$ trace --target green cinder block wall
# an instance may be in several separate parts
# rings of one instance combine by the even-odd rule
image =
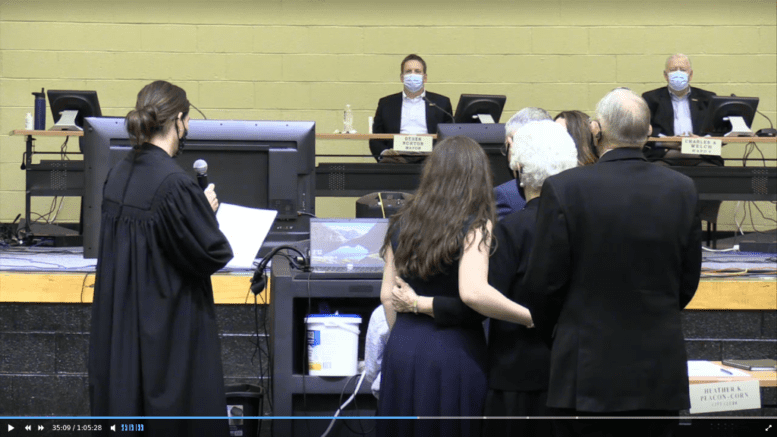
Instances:
[[[567,109],[580,109],[592,115],[596,102],[613,87],[626,86],[640,93],[664,85],[662,73],[665,58],[676,51],[690,55],[694,67],[693,85],[719,93],[761,97],[759,110],[777,123],[777,10],[774,1],[572,1],[426,0],[391,2],[382,0],[160,1],[0,1],[0,222],[7,223],[24,211],[24,172],[19,168],[24,150],[23,137],[8,136],[11,130],[23,128],[26,113],[33,111],[33,91],[45,89],[96,89],[104,115],[125,116],[141,87],[154,79],[167,79],[185,88],[190,98],[209,118],[315,120],[318,132],[331,132],[341,127],[344,104],[353,106],[356,130],[364,133],[380,97],[401,90],[398,64],[407,53],[419,53],[428,61],[428,90],[448,95],[455,106],[460,93],[495,93],[508,95],[503,119],[526,106],[540,106],[553,113]],[[318,154],[353,154],[348,158],[318,158],[326,161],[372,162],[366,142],[318,141]],[[318,198],[317,211],[323,217],[354,216],[354,198]],[[742,206],[735,216],[736,202],[724,202],[719,217],[719,230],[735,230],[735,220],[742,221]],[[78,221],[79,200],[66,199],[57,220],[65,222]],[[36,150],[58,151],[61,139],[37,139]],[[47,213],[52,198],[33,198],[33,212]],[[732,158],[744,156],[745,145],[727,145],[723,156]],[[774,228],[774,224],[753,210],[756,229]],[[776,219],[774,203],[758,202],[768,219]],[[777,146],[759,145],[766,158],[777,158]],[[754,130],[769,126],[765,118],[756,115]],[[744,230],[753,229],[748,217]],[[53,123],[49,112],[46,127]]]

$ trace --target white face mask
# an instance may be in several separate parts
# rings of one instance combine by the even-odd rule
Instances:
[[[406,89],[412,93],[417,92],[423,88],[423,75],[419,74],[405,74],[403,80],[404,85]]]
[[[677,92],[685,90],[688,86],[689,81],[689,77],[687,73],[683,71],[675,71],[667,74],[669,79],[668,85],[672,90]]]

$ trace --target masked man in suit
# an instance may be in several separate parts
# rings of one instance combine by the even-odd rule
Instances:
[[[701,135],[702,126],[711,98],[715,93],[698,88],[689,86],[693,76],[693,69],[689,58],[683,54],[676,54],[667,58],[663,75],[668,85],[642,94],[647,103],[651,114],[652,135],[657,137],[668,136],[684,136]],[[649,143],[644,150],[645,156],[651,161],[664,158],[671,161],[681,158],[678,153],[661,146],[660,143]],[[702,157],[695,156],[696,159],[716,165],[723,165],[722,158],[706,156]]]
[[[449,97],[426,91],[425,86],[427,79],[425,61],[418,55],[410,54],[402,61],[400,77],[404,86],[404,91],[380,98],[373,122],[373,133],[418,134],[436,133],[438,123],[453,123],[452,106]],[[386,150],[393,150],[393,140],[370,140],[369,144],[372,155],[380,162],[386,155]]]

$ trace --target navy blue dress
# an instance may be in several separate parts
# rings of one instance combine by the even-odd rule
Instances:
[[[382,416],[472,417],[481,416],[488,386],[486,373],[487,353],[484,331],[481,323],[474,319],[453,327],[441,327],[435,324],[433,318],[425,314],[398,313],[384,352],[378,414]],[[415,436],[479,436],[481,420],[435,420],[383,420],[377,426],[378,435],[410,437]],[[458,263],[445,267],[445,273],[437,275],[426,281],[413,277],[402,277],[420,296],[435,296],[459,297]],[[396,251],[398,232],[392,236],[392,248]]]

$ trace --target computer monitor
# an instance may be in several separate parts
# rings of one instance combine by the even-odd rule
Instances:
[[[713,136],[752,136],[751,128],[754,116],[756,112],[759,101],[758,97],[712,96],[707,111],[701,130],[702,135],[709,134]]]
[[[498,123],[506,101],[506,95],[489,95],[467,94],[462,94],[458,102],[454,117],[455,123]],[[483,115],[490,116],[493,121],[486,121],[488,117],[480,117]]]
[[[309,239],[309,215],[315,214],[315,121],[249,121],[227,120],[191,120],[185,148],[175,161],[196,181],[196,174],[192,167],[195,160],[204,159],[208,165],[208,181],[215,184],[220,203],[229,203],[249,207],[275,210],[279,212],[259,255],[263,256],[276,246]],[[130,152],[131,145],[124,118],[90,118],[85,119],[84,146],[84,172],[85,182],[83,231],[85,259],[97,257],[103,184],[110,169]]]
[[[47,93],[53,118],[55,124],[50,130],[82,130],[85,117],[100,117],[102,115],[96,91],[66,90],[48,90]]]
[[[494,184],[498,185],[514,178],[507,162],[507,158],[501,152],[505,142],[505,124],[475,124],[465,123],[463,124],[438,124],[437,138],[438,142],[448,137],[460,135],[468,137],[479,143],[488,156],[494,178]]]

